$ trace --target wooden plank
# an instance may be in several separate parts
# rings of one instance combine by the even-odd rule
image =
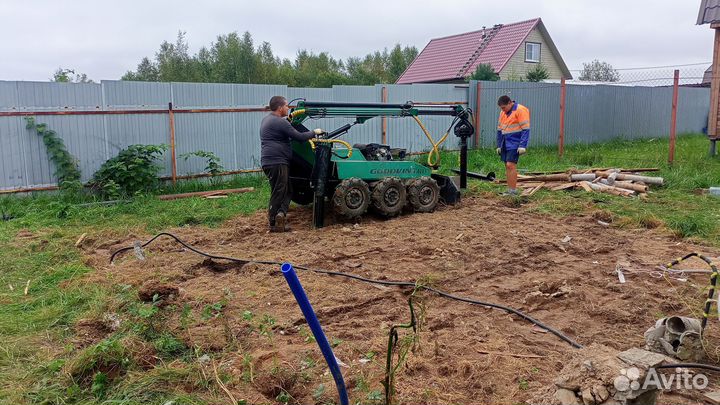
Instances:
[[[552,191],[557,191],[569,189],[576,187],[579,183],[575,182],[570,182],[572,183],[567,183],[559,185],[551,188]]]
[[[252,187],[248,187],[246,188],[232,189],[197,192],[186,193],[178,194],[162,195],[158,197],[161,200],[172,200],[184,198],[197,197],[202,197],[222,195],[238,193],[253,192],[255,189]]]

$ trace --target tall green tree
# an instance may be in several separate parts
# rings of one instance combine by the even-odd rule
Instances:
[[[123,80],[210,82],[233,83],[282,84],[300,87],[329,87],[333,85],[347,84],[370,85],[378,83],[394,83],[418,54],[418,48],[396,44],[390,52],[386,49],[370,53],[362,57],[351,57],[344,61],[333,57],[327,52],[315,53],[304,50],[300,50],[294,59],[282,59],[275,55],[270,44],[266,41],[255,47],[253,39],[249,32],[240,35],[236,32],[218,36],[209,47],[203,47],[194,55],[190,55],[185,33],[180,31],[174,43],[164,41],[153,59],[143,58],[134,71],[130,71],[122,76]]]

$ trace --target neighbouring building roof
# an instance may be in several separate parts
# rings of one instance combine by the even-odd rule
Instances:
[[[720,22],[720,0],[701,0],[700,8],[696,25],[701,25],[711,23]]]
[[[530,20],[495,26],[476,31],[434,39],[433,38],[395,83],[402,84],[443,81],[461,79],[471,74],[479,64],[490,64],[496,72],[501,72],[511,58],[520,47],[533,29],[537,28],[541,31],[563,72],[566,77],[572,77],[540,18]]]

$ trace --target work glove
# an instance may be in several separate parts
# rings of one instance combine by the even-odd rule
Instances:
[[[497,147],[499,148],[496,148],[496,152],[499,156],[501,153],[501,148]]]
[[[526,152],[526,148],[518,148],[518,154],[521,155],[525,154]]]
[[[317,128],[313,130],[314,134],[317,136],[324,134],[325,132],[324,130],[320,128]]]

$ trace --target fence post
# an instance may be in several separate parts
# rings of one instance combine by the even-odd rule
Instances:
[[[171,162],[171,175],[173,184],[175,184],[177,180],[176,154],[175,139],[175,126],[173,106],[172,101],[168,105],[170,136]]]
[[[564,153],[564,146],[565,116],[566,94],[566,80],[564,77],[561,79],[560,106],[559,137],[558,144],[558,153],[561,158]]]
[[[476,84],[476,88],[475,113],[474,111],[475,119],[474,117],[475,123],[474,144],[474,148],[477,149],[480,147],[479,141],[480,139],[480,133],[481,129],[480,122],[480,116],[481,94],[481,82],[477,80]]]
[[[671,165],[674,161],[675,153],[676,134],[677,114],[678,95],[679,89],[679,70],[676,69],[674,72],[673,93],[672,104],[672,108],[670,130],[670,137],[669,154],[668,161]]]
[[[382,120],[382,142],[381,142],[383,145],[387,145],[387,117],[383,115]],[[382,89],[381,96],[381,100],[383,103],[387,103],[388,99],[388,91],[386,86],[383,86]]]

